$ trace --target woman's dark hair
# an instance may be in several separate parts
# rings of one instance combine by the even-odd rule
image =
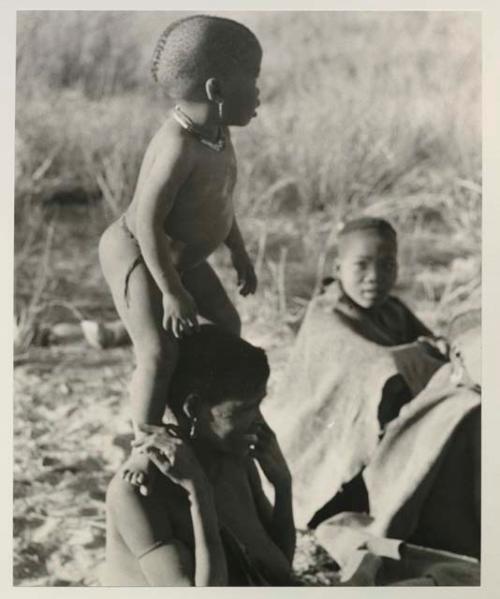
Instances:
[[[245,398],[250,396],[266,384],[270,371],[266,354],[263,349],[254,346],[241,338],[214,325],[202,325],[199,332],[182,338],[179,342],[179,358],[169,389],[169,404],[174,407],[184,400],[190,393],[196,393],[212,405],[225,398]]]

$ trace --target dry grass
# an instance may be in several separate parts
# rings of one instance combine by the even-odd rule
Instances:
[[[248,128],[233,131],[239,166],[236,208],[261,281],[258,296],[244,300],[238,297],[226,253],[216,254],[214,261],[242,316],[247,337],[270,350],[274,374],[279,373],[294,335],[290,332],[322,277],[330,274],[338,221],[364,211],[389,217],[400,233],[401,270],[398,291],[430,325],[441,331],[452,310],[466,299],[480,276],[481,160],[480,18],[475,13],[344,13],[231,13],[258,34],[265,52],[260,84],[262,103],[258,118]],[[92,350],[90,357],[79,349],[30,350],[30,331],[48,321],[67,319],[67,307],[81,318],[112,316],[113,309],[97,265],[97,239],[105,224],[129,202],[144,149],[169,108],[148,78],[148,61],[156,38],[176,13],[23,12],[18,16],[16,143],[16,307],[23,329],[21,349],[29,351],[17,373],[16,442],[16,583],[93,583],[87,572],[102,555],[102,530],[78,545],[78,517],[86,518],[82,481],[92,480],[93,501],[101,501],[105,481],[121,456],[102,448],[125,421],[125,401],[102,400],[103,389],[118,395],[129,367],[130,355],[125,349],[113,355]],[[73,523],[66,504],[75,506],[75,528],[53,544],[45,524],[58,525],[43,506],[52,493],[51,508]],[[51,415],[66,405],[76,437],[70,441]],[[81,431],[92,441],[86,452],[97,461],[80,460],[78,447]],[[32,452],[46,460],[28,481]],[[94,505],[96,522],[102,524],[102,503]],[[56,363],[58,377],[46,377]],[[22,422],[32,422],[31,432],[23,429]],[[66,305],[64,314],[53,306]]]
[[[454,248],[449,246],[442,274],[446,276],[453,258],[478,258],[481,192],[479,16],[469,13],[242,13],[237,16],[255,30],[266,50],[261,80],[263,104],[257,120],[247,129],[234,131],[240,167],[237,199],[248,243],[258,262],[263,287],[273,287],[281,316],[295,305],[295,295],[306,299],[330,265],[329,256],[334,246],[337,221],[365,210],[390,216],[402,234],[403,271],[401,285],[416,302],[430,293],[414,283],[413,267],[435,272],[443,239],[456,238]],[[145,145],[169,109],[148,78],[148,60],[155,37],[172,16],[147,13],[56,13],[21,13],[18,24],[17,181],[18,212],[56,194],[63,203],[78,193],[103,200],[104,224],[130,200]],[[28,236],[34,224],[18,218],[17,241]],[[429,258],[429,237],[433,246]]]

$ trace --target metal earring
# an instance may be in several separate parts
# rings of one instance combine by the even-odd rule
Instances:
[[[190,439],[194,439],[196,436],[196,431],[197,417],[193,417],[190,422],[189,437]]]
[[[219,119],[222,121],[223,113],[223,101],[221,100],[217,102],[218,108]]]

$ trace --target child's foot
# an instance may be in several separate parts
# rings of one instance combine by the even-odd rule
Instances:
[[[151,494],[156,469],[154,465],[149,459],[147,455],[143,453],[139,453],[137,450],[133,450],[131,454],[121,469],[121,475],[124,480],[139,488],[142,495],[146,496]]]

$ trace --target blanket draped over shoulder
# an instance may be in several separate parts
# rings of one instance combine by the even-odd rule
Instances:
[[[370,462],[362,472],[369,500],[369,515],[344,512],[321,524],[316,531],[318,541],[340,565],[344,580],[357,578],[365,569],[367,554],[388,558],[392,578],[429,577],[437,584],[479,584],[479,564],[462,555],[479,557],[480,545],[480,396],[476,389],[452,384],[450,380],[450,365],[444,365],[433,377],[425,389],[400,411],[399,416],[388,425],[384,436]],[[395,556],[396,542],[391,540],[392,548],[383,539],[405,540],[422,547],[414,562],[398,548]],[[434,575],[446,563],[447,581]]]
[[[384,426],[399,410],[398,402],[405,388],[415,397],[443,362],[430,354],[422,343],[409,343],[428,331],[399,300],[390,297],[376,319],[368,318],[339,296],[339,287],[334,284],[311,302],[293,348],[288,367],[274,397],[269,402],[265,410],[266,416],[277,435],[292,472],[294,483],[294,507],[297,524],[303,527],[322,506],[347,482],[369,463],[377,447]]]

